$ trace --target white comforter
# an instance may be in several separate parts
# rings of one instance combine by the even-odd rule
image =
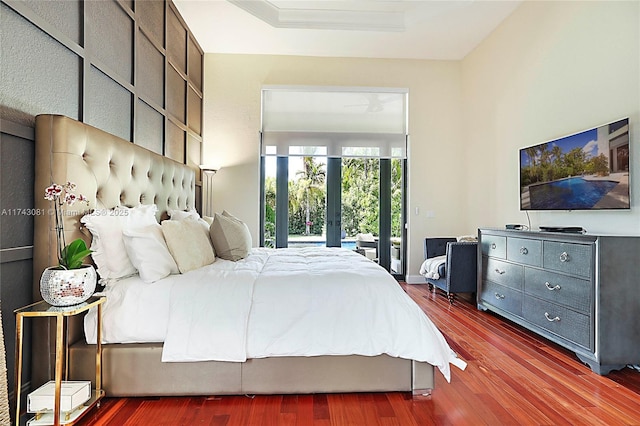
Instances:
[[[420,308],[385,270],[362,256],[347,250],[332,248],[303,248],[299,249],[253,249],[248,258],[236,263],[219,259],[211,265],[180,275],[173,275],[155,283],[147,284],[134,277],[117,282],[106,289],[107,300],[103,306],[103,343],[163,342],[163,361],[195,361],[212,360],[241,362],[249,358],[285,356],[347,355],[352,354],[371,356],[382,354],[431,363],[440,369],[446,379],[450,380],[450,362],[464,369],[465,363],[457,358],[438,330]],[[85,317],[85,331],[88,343],[95,343],[95,311]]]

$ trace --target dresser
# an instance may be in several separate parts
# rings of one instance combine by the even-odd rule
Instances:
[[[595,372],[603,375],[631,364],[640,364],[640,237],[579,234],[493,229],[478,229],[478,309],[494,312],[576,353],[577,357]]]

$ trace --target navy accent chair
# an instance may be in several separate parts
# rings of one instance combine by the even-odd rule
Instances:
[[[438,256],[446,255],[446,262],[440,266],[439,271],[440,279],[435,279],[425,278],[429,285],[429,289],[433,291],[438,288],[445,292],[451,304],[453,304],[456,293],[473,293],[474,300],[477,289],[477,242],[457,242],[456,238],[425,238],[424,247],[424,257],[427,259]]]

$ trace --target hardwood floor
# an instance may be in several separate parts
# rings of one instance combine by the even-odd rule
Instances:
[[[610,425],[640,425],[640,372],[629,368],[603,376],[596,375],[578,361],[574,354],[516,325],[491,314],[478,311],[472,303],[458,298],[452,307],[443,295],[429,292],[426,285],[401,285],[440,329],[451,346],[469,365],[464,372],[452,366],[452,381],[448,384],[438,371],[436,377],[436,386],[431,397],[414,399],[407,393],[326,394],[310,395],[243,396],[152,398],[106,398],[101,407],[86,416],[81,426],[168,425],[304,425]]]

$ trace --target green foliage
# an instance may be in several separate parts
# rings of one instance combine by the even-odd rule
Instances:
[[[601,154],[588,160],[585,152],[580,148],[575,148],[564,154],[558,146],[554,146],[550,151],[546,143],[538,147],[527,148],[526,152],[530,160],[530,165],[521,169],[521,186],[523,188],[532,184],[552,181],[572,176],[578,176],[587,173],[592,174],[605,175],[609,174],[608,158],[603,154]]]
[[[355,158],[344,158],[342,168],[342,226],[348,236],[353,236],[359,233],[371,233],[377,236],[379,227],[379,160],[375,159]]]
[[[403,191],[402,168],[402,161],[396,159],[391,162],[392,169],[391,172],[391,208],[392,210],[391,237],[401,237],[404,226],[402,219],[402,201]]]
[[[609,174],[608,159],[604,154],[600,154],[600,155],[591,159],[587,167],[590,171],[590,173],[596,174],[600,176],[605,176]]]
[[[65,247],[62,251],[59,261],[59,265],[65,269],[77,269],[81,267],[84,259],[91,254],[92,251],[87,248],[83,239],[78,238]]]
[[[265,203],[264,246],[272,248],[275,247],[275,229],[276,213],[275,209],[276,201],[276,182],[274,177],[267,177],[265,180]]]
[[[342,162],[342,228],[348,236],[354,236],[358,233],[371,233],[377,236],[379,227],[379,160],[364,158],[344,158]],[[326,172],[323,164],[315,162],[314,157],[303,157],[303,169],[296,174],[296,179],[288,182],[288,193],[289,235],[322,235],[324,231],[326,211]],[[398,237],[402,235],[403,224],[401,220],[402,196],[402,160],[392,160],[392,237]],[[265,183],[265,247],[275,241],[276,182],[274,178],[266,178]]]

